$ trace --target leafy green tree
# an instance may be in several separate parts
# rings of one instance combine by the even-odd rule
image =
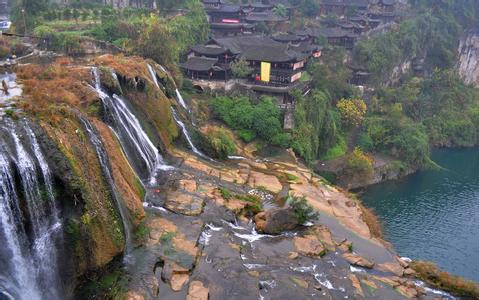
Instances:
[[[80,18],[80,11],[79,13],[78,9],[74,8],[76,9],[73,9],[72,14],[73,19],[78,23],[78,19]]]
[[[282,4],[278,4],[274,6],[273,11],[274,14],[280,17],[282,17],[284,18],[288,16],[288,11],[286,7]]]
[[[69,8],[65,8],[63,11],[63,18],[66,20],[70,20],[72,16],[72,13],[70,9]]]
[[[178,60],[178,49],[176,44],[177,42],[165,24],[161,22],[156,16],[152,15],[146,19],[145,26],[138,39],[136,45],[136,51],[145,57],[150,58],[162,64],[170,64],[170,63]]]
[[[84,21],[88,20],[88,19],[90,16],[90,12],[87,10],[82,10],[81,15],[81,20]]]
[[[23,33],[33,29],[38,21],[38,17],[42,15],[46,11],[48,7],[48,0],[11,0],[12,9],[11,14],[12,21],[18,31]]]
[[[242,58],[236,61],[231,64],[231,68],[232,72],[235,77],[242,78],[246,77],[251,74],[253,70],[252,69],[249,65],[249,63],[244,59]]]

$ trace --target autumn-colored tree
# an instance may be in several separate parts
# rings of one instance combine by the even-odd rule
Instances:
[[[359,126],[362,122],[367,111],[367,106],[362,99],[341,99],[336,106],[340,113],[342,119],[346,126],[350,127],[355,126]]]
[[[355,175],[359,174],[367,176],[372,174],[373,170],[373,159],[364,152],[357,146],[348,156],[346,163],[345,173],[351,175]]]

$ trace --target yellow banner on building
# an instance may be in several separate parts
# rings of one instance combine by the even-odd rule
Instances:
[[[271,65],[269,62],[261,62],[261,81],[265,82],[269,82],[270,81]]]

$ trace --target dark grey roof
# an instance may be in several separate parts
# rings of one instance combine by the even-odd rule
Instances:
[[[280,34],[273,35],[272,38],[276,41],[282,42],[286,42],[297,41],[303,39],[303,37],[290,33],[278,33]]]
[[[214,47],[202,45],[196,45],[192,47],[191,50],[201,55],[218,55],[226,53],[228,51],[226,48],[222,47]]]
[[[396,4],[396,0],[381,0],[381,2],[385,5],[392,5]]]
[[[206,4],[219,4],[223,3],[223,0],[203,0],[202,2]]]
[[[358,35],[347,31],[337,27],[333,27],[335,28],[324,28],[312,30],[312,35],[316,37],[323,36],[327,38],[336,38],[345,37],[356,38],[359,36]]]
[[[214,43],[230,50],[234,54],[236,54],[248,60],[278,62],[286,62],[304,60],[309,55],[296,51],[287,44],[285,44],[275,41],[268,37],[264,36],[242,36],[240,37],[231,37],[219,38],[211,40],[210,43]]]
[[[267,11],[265,12],[253,12],[247,15],[245,19],[250,22],[259,22],[263,21],[268,22],[274,22],[285,21],[289,18],[285,17],[282,17],[275,14],[271,11]]]
[[[321,3],[323,5],[340,5],[354,7],[367,7],[369,3],[368,4],[368,0],[322,0]]]
[[[314,45],[309,42],[302,42],[297,45],[291,45],[290,48],[291,49],[304,54],[310,54],[315,51],[321,50],[323,48],[320,46]]]
[[[254,24],[242,23],[211,23],[210,26],[213,29],[227,29],[242,28],[251,29],[255,27],[255,25]]]
[[[239,13],[241,10],[240,6],[238,5],[222,4],[220,7],[216,8],[206,8],[206,11],[208,12],[212,12],[229,13]]]
[[[191,57],[184,63],[180,65],[185,69],[196,71],[207,71],[211,70],[218,61],[219,60],[215,58],[197,57]]]

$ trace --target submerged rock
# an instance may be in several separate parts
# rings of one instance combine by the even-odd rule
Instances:
[[[271,234],[278,234],[284,231],[291,230],[297,227],[299,223],[294,213],[291,209],[287,208],[275,208],[269,210],[265,212],[258,213],[255,217],[255,221],[257,230],[264,233]]]

